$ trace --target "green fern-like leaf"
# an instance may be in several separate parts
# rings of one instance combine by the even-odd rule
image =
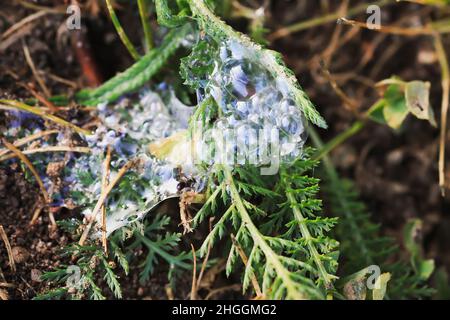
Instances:
[[[284,81],[290,92],[293,98],[301,108],[306,117],[313,123],[321,127],[327,127],[326,123],[314,107],[300,86],[293,72],[286,67],[280,54],[272,50],[264,49],[259,45],[251,41],[249,37],[236,31],[216,16],[203,0],[187,0],[190,6],[192,13],[196,19],[201,29],[207,34],[218,41],[236,40],[245,47],[250,49],[254,54],[256,60],[260,61],[264,65],[274,78]]]
[[[76,94],[75,98],[77,102],[86,105],[96,105],[105,102],[111,102],[116,100],[127,93],[135,91],[141,87],[151,79],[161,68],[174,53],[182,44],[185,40],[187,36],[192,30],[192,26],[188,23],[179,28],[171,30],[165,38],[161,46],[150,51],[132,66],[122,73],[117,75],[96,89],[85,89]]]

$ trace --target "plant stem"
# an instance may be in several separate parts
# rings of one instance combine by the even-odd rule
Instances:
[[[83,246],[86,240],[93,225],[102,206],[105,205],[105,202],[109,194],[115,186],[126,173],[130,169],[138,163],[138,159],[132,159],[127,162],[118,172],[114,179],[107,186],[101,193],[96,205],[91,213],[91,219],[84,230],[80,238],[79,243],[80,246]]]
[[[309,249],[311,256],[319,270],[320,276],[323,279],[326,290],[333,290],[333,285],[332,280],[334,277],[327,272],[320,258],[320,255],[312,241],[312,237],[307,226],[306,226],[304,217],[298,206],[298,204],[294,194],[292,190],[288,190],[286,193],[288,200],[292,206],[293,212],[295,217],[298,222],[299,227],[304,240],[305,240]]]
[[[141,234],[137,231],[134,234],[145,245],[148,249],[153,251],[157,254],[159,255],[169,263],[188,270],[192,268],[192,266],[182,261],[176,260],[177,259],[174,260],[172,256],[165,251],[159,246],[149,239]]]
[[[106,2],[107,8],[114,26],[121,40],[129,52],[132,57],[133,57],[135,61],[140,59],[140,55],[139,54],[126,34],[120,23],[118,18],[111,3],[111,0],[105,0]]]
[[[272,41],[290,34],[314,27],[315,27],[335,21],[341,17],[341,12],[338,11],[328,15],[322,16],[305,21],[294,24],[290,26],[284,27],[276,31],[269,36],[269,40]],[[371,3],[367,3],[361,4],[349,9],[347,12],[347,16],[353,16],[366,11],[368,7],[372,5],[376,5],[380,7],[387,5],[394,2],[391,0],[380,0]]]
[[[25,155],[17,148],[12,144],[7,141],[6,139],[2,139],[2,143],[18,157],[28,168],[31,172],[35,178],[38,184],[40,189],[43,196],[44,201],[46,205],[50,203],[50,199],[49,195],[39,174],[33,165]]]
[[[38,153],[55,152],[64,152],[85,153],[90,153],[91,149],[87,147],[80,147],[60,146],[51,146],[47,147],[37,148],[32,149],[28,149],[21,151],[24,155],[29,155]],[[7,153],[0,156],[0,162],[11,159],[16,157],[16,155],[12,153]],[[3,153],[3,150],[0,151]]]
[[[287,295],[294,299],[303,299],[308,298],[298,291],[297,287],[289,275],[289,271],[284,267],[277,257],[277,255],[266,242],[263,236],[255,226],[245,206],[235,185],[233,177],[230,168],[224,166],[223,168],[227,182],[230,188],[231,196],[240,214],[240,216],[245,226],[251,235],[255,246],[258,246],[263,252],[269,264],[273,266],[277,273],[277,276],[282,279],[287,291]]]
[[[152,30],[149,21],[148,1],[146,0],[138,0],[138,5],[140,17],[144,32],[146,46],[147,52],[153,48],[154,46]]]
[[[0,105],[3,104],[9,107],[23,111],[35,114],[45,119],[66,127],[68,127],[81,134],[87,135],[91,135],[91,132],[87,130],[81,128],[60,118],[50,114],[48,114],[41,109],[42,108],[34,107],[30,106],[18,101],[12,100],[6,100],[0,99]]]
[[[315,160],[320,160],[326,156],[330,152],[335,148],[357,133],[363,129],[367,121],[363,120],[358,120],[349,128],[343,132],[338,135],[319,149],[318,153],[312,158]],[[313,135],[313,128],[309,128],[308,130],[311,135]]]
[[[445,195],[445,146],[446,142],[447,122],[449,102],[450,88],[450,76],[449,65],[445,50],[440,36],[435,34],[435,45],[441,69],[442,77],[442,89],[443,91],[442,96],[441,119],[441,125],[439,155],[439,183],[441,190],[442,195]]]

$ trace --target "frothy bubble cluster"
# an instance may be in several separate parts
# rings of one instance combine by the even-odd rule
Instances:
[[[108,234],[122,227],[140,219],[153,207],[165,199],[177,196],[179,192],[178,188],[180,176],[180,172],[173,165],[148,154],[147,149],[149,143],[168,137],[180,130],[186,128],[188,118],[192,109],[184,105],[172,94],[169,98],[169,103],[165,104],[157,92],[143,91],[139,100],[132,104],[126,99],[113,106],[99,105],[98,109],[101,122],[93,135],[86,138],[88,145],[92,150],[91,154],[80,159],[69,169],[72,175],[88,174],[95,179],[90,185],[83,184],[79,179],[74,179],[70,189],[83,193],[85,198],[89,204],[83,213],[88,217],[101,192],[102,163],[106,149],[110,147],[113,153],[111,164],[111,181],[123,165],[131,159],[139,159],[139,167],[134,169],[135,175],[128,174],[121,180],[126,180],[129,185],[113,189],[113,194],[108,197],[107,218],[106,225]]]
[[[306,139],[305,120],[300,108],[292,98],[284,80],[274,78],[264,65],[264,61],[260,61],[253,51],[234,40],[230,40],[221,44],[214,62],[214,70],[207,81],[203,81],[198,96],[203,97],[207,95],[212,96],[220,108],[222,114],[216,123],[220,130],[233,129],[237,136],[236,145],[254,146],[253,140],[255,132],[262,132],[266,141],[270,139],[271,128],[278,128],[281,160],[287,161],[297,158],[300,154]],[[249,151],[260,153],[258,149]]]

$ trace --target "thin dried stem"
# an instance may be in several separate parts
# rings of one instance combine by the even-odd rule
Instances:
[[[397,35],[406,36],[431,35],[435,34],[435,30],[429,26],[420,27],[408,28],[393,26],[380,26],[379,28],[375,29],[370,28],[366,22],[361,22],[344,18],[338,20],[340,23],[357,27],[376,31],[382,33]]]
[[[3,103],[6,107],[11,107],[11,108],[32,113],[41,117],[44,119],[51,121],[65,127],[68,127],[81,134],[90,136],[91,132],[83,129],[71,123],[56,116],[47,113],[43,110],[41,108],[33,107],[19,101],[12,100],[0,99],[0,107]]]
[[[205,300],[209,300],[210,299],[214,296],[220,293],[227,291],[240,291],[241,289],[241,285],[239,284],[234,284],[230,285],[218,288],[211,291],[208,294],[205,298]]]
[[[109,146],[108,145],[106,157],[103,165],[104,169],[104,171],[102,177],[102,193],[106,189],[109,183],[110,172],[111,152],[111,147]],[[109,254],[108,253],[106,230],[106,207],[105,203],[102,207],[102,243],[105,255]]]
[[[14,258],[13,258],[11,246],[6,233],[2,225],[0,225],[0,235],[5,245],[7,252],[9,260],[11,270],[14,272],[16,272],[16,268]]]
[[[16,286],[13,284],[4,282],[0,282],[0,287],[9,288],[13,288]]]
[[[289,35],[296,32],[323,25],[329,23],[333,22],[342,17],[342,12],[338,11],[334,13],[309,20],[300,22],[286,27],[281,28],[273,33],[268,37],[270,41],[272,41]],[[370,5],[377,5],[381,7],[390,4],[394,2],[391,0],[382,0],[369,3],[361,4],[349,9],[346,15],[351,16],[359,14],[365,12]]]
[[[449,65],[445,50],[441,39],[440,35],[436,34],[435,37],[435,46],[437,54],[441,69],[442,77],[442,89],[443,91],[442,96],[441,117],[441,121],[439,151],[439,183],[441,190],[442,195],[445,195],[445,146],[446,142],[447,122],[449,102],[450,88],[450,76]]]
[[[38,184],[44,199],[45,203],[48,204],[50,199],[50,198],[46,189],[39,175],[39,174],[33,165],[25,155],[18,149],[12,144],[7,141],[6,139],[2,139],[2,141],[6,148],[10,150],[25,164],[34,176]]]
[[[90,153],[90,148],[86,147],[79,147],[59,146],[50,146],[52,147],[37,148],[25,150],[21,151],[24,155],[28,155],[37,153],[56,152],[65,152],[86,153]],[[17,157],[17,154],[12,153],[14,154],[8,154],[0,157],[0,162],[8,160]]]
[[[83,246],[88,236],[93,224],[96,220],[96,218],[101,208],[104,204],[107,197],[114,187],[120,180],[129,169],[136,165],[137,161],[136,159],[127,162],[119,171],[117,175],[113,181],[109,184],[105,190],[103,190],[95,207],[94,208],[90,217],[90,220],[83,233],[79,241],[79,245]]]
[[[199,288],[201,284],[202,279],[207,266],[211,249],[211,243],[208,244],[207,252],[203,260],[201,268],[197,281],[197,288]],[[212,222],[214,221],[214,217],[211,217],[209,221],[209,233],[213,232],[212,231]]]
[[[49,11],[39,11],[26,17],[12,26],[3,33],[1,37],[2,40],[10,36],[17,31],[29,23],[46,15],[52,12]]]
[[[51,92],[50,91],[45,84],[43,80],[40,76],[32,59],[28,46],[24,43],[23,48],[25,58],[36,80],[47,98],[51,96]]]
[[[40,204],[34,211],[31,221],[30,220],[30,225],[34,225],[38,219],[42,211],[43,208]]]
[[[49,130],[45,131],[42,131],[28,136],[15,141],[13,144],[14,146],[19,147],[23,145],[43,137],[53,134],[58,133],[58,130]],[[6,154],[8,154],[10,151],[6,149],[2,149],[4,150],[0,150],[0,158]]]
[[[243,249],[240,247],[233,234],[231,234],[231,237],[233,244],[236,248],[240,257],[243,262],[245,267],[247,266],[248,262],[248,258],[245,253]],[[257,297],[262,297],[263,295],[259,284],[257,280],[255,275],[252,275],[251,280]]]
[[[50,101],[45,97],[43,96],[38,92],[37,92],[32,84],[23,84],[23,87],[33,95],[36,99],[36,100],[40,102],[44,105],[53,113],[57,112],[58,110],[58,108]]]
[[[191,300],[197,300],[197,280],[196,271],[197,269],[196,252],[194,247],[191,242],[191,246],[193,258],[193,274],[192,279],[191,294],[190,296]]]

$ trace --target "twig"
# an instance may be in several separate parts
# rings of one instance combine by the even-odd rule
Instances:
[[[37,171],[33,165],[25,155],[18,149],[12,144],[7,141],[7,140],[3,138],[2,142],[5,146],[7,148],[13,152],[28,168],[34,176],[38,184],[44,199],[44,201],[47,205],[49,202],[50,198],[46,189]]]
[[[236,248],[240,257],[243,262],[245,267],[246,267],[248,263],[248,259],[245,253],[236,240],[235,236],[232,234],[231,233],[231,237],[233,244]],[[264,295],[263,294],[260,287],[255,275],[253,274],[251,278],[252,284],[256,293],[257,297],[261,297]]]
[[[348,110],[352,112],[354,115],[358,115],[358,107],[357,103],[346,94],[339,86],[336,81],[332,76],[330,72],[327,67],[324,66],[323,70],[325,76],[330,83],[331,87],[344,103]]]
[[[31,82],[30,84],[22,84],[22,86],[34,96],[37,100],[43,104],[53,113],[54,113],[58,111],[58,108],[50,101],[45,97],[35,90],[34,86]]]
[[[83,246],[87,238],[94,222],[102,206],[103,206],[108,195],[123,176],[131,167],[135,166],[138,160],[134,159],[127,162],[119,171],[117,175],[113,181],[109,184],[105,190],[103,190],[95,207],[94,208],[90,217],[90,220],[83,233],[79,241],[79,245]]]
[[[43,207],[39,205],[38,206],[35,210],[33,214],[32,218],[30,222],[30,226],[36,223],[37,219],[39,218],[40,214],[42,211]]]
[[[38,5],[24,0],[19,0],[19,4],[24,7],[30,9],[38,11],[45,11],[49,13],[60,14],[66,14],[66,6],[62,5],[63,6],[54,7],[50,7]]]
[[[11,270],[15,273],[16,272],[16,268],[14,259],[12,253],[11,246],[6,233],[2,225],[0,225],[0,235],[5,245],[7,252],[9,260]]]
[[[30,24],[24,26],[19,30],[10,36],[5,39],[4,40],[0,38],[0,53],[4,52],[7,49],[18,41],[32,32],[35,23],[28,23]]]
[[[151,26],[149,22],[148,0],[137,0],[138,4],[141,21],[143,27],[146,44],[146,48],[148,52],[150,50],[154,47],[153,38]]]
[[[111,154],[111,147],[109,146],[108,145],[106,157],[104,163],[104,170],[102,178],[102,193],[106,189],[109,183],[110,170]],[[108,253],[107,241],[106,232],[106,206],[105,203],[102,207],[102,243],[105,255],[109,254]]]
[[[269,35],[268,39],[271,41],[284,37],[292,33],[298,32],[307,29],[315,27],[335,21],[341,17],[342,13],[339,11],[334,13],[309,20],[300,22],[280,29]],[[394,2],[391,0],[382,0],[371,3],[366,3],[350,8],[347,12],[347,16],[353,16],[366,11],[368,6],[373,5],[377,5],[381,7],[390,4]]]
[[[439,34],[435,34],[435,46],[437,54],[441,69],[442,77],[442,88],[443,92],[442,96],[441,117],[441,125],[439,155],[439,183],[441,190],[442,195],[445,196],[445,149],[447,126],[447,120],[449,103],[450,87],[450,78],[449,65],[445,50],[440,36]]]
[[[165,286],[165,288],[166,294],[168,299],[166,300],[174,300],[174,296],[172,288],[169,284]]]
[[[80,147],[58,146],[52,146],[50,147],[39,148],[24,150],[23,149],[22,154],[27,155],[38,153],[53,152],[67,152],[86,153],[90,153],[90,148],[86,147]],[[0,158],[0,162],[3,161],[11,159],[17,157],[17,155],[15,154],[8,154],[1,157]]]
[[[33,61],[27,45],[24,42],[23,47],[25,58],[36,80],[47,98],[51,96],[51,94],[49,90],[40,76]]]
[[[55,74],[50,73],[46,73],[48,77],[52,79],[57,82],[61,83],[68,86],[69,87],[76,89],[78,86],[79,85],[75,82],[61,77]]]
[[[52,227],[52,230],[56,230],[57,228],[57,224],[53,213],[50,209],[48,212],[48,216]]]
[[[120,23],[118,18],[111,3],[111,0],[105,0],[106,2],[109,13],[114,26],[121,40],[129,52],[132,57],[136,60],[140,60],[140,56],[139,54],[135,48],[126,34]]]
[[[58,130],[49,130],[45,131],[42,131],[28,136],[15,141],[13,144],[14,146],[19,147],[23,145],[43,137],[56,133],[58,133]],[[0,151],[0,157],[4,156],[6,154],[11,151],[4,149]]]
[[[12,26],[2,34],[1,39],[3,40],[20,29],[27,24],[33,21],[42,17],[47,14],[52,13],[48,11],[40,11],[26,17]]]
[[[192,243],[191,242],[191,246],[193,258],[193,274],[192,279],[191,294],[190,299],[193,300],[197,300],[197,280],[196,271],[197,267],[196,256],[196,252],[194,247]]]
[[[338,20],[341,23],[357,27],[376,31],[382,33],[405,36],[431,35],[435,34],[435,30],[434,30],[428,26],[424,27],[407,28],[394,26],[381,26],[376,29],[371,29],[367,23],[348,19],[342,18]]]
[[[16,286],[13,284],[4,282],[0,282],[0,287],[10,288],[14,288]]]
[[[201,269],[198,277],[197,284],[197,288],[199,288],[201,284],[201,280],[203,279],[203,276],[207,266],[207,262],[208,262],[211,249],[211,242],[209,242],[207,252],[203,260]],[[214,221],[214,217],[211,217],[209,221],[209,233],[213,232],[212,231],[212,222]]]
[[[216,295],[219,293],[226,291],[240,291],[241,289],[241,285],[239,284],[234,284],[232,285],[226,286],[219,288],[213,290],[209,292],[210,293],[206,296],[205,300],[208,300],[215,295]]]
[[[39,116],[43,118],[58,124],[62,126],[68,127],[81,134],[86,135],[91,135],[90,131],[81,128],[71,123],[56,116],[49,114],[45,113],[42,109],[35,107],[30,106],[18,101],[4,99],[0,99],[0,105],[3,104],[9,107],[23,111],[29,112]]]

